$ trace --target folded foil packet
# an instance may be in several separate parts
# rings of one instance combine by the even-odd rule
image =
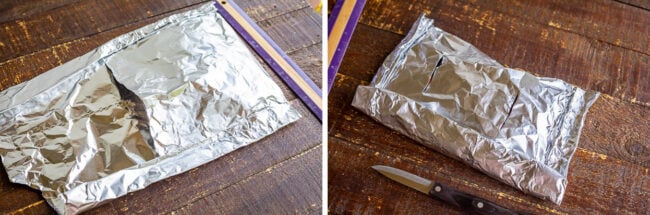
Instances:
[[[535,196],[560,204],[566,189],[569,163],[577,147],[587,110],[599,96],[598,92],[586,91],[555,78],[541,78],[519,70],[504,67],[467,42],[434,26],[432,19],[421,16],[404,39],[386,59],[369,86],[358,86],[352,105],[383,124],[408,136],[424,145],[465,163],[503,182]]]
[[[86,54],[49,71],[31,80],[0,92],[0,157],[11,181],[38,189],[50,205],[60,214],[76,214],[109,200],[143,188],[150,184],[197,167],[236,149],[256,141],[297,120],[301,116],[288,102],[279,88],[237,34],[218,13],[212,2],[197,9],[171,16],[116,38]]]

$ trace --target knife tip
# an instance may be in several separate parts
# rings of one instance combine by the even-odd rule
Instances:
[[[371,167],[373,169],[377,171],[378,171],[384,167],[383,165],[375,165]]]

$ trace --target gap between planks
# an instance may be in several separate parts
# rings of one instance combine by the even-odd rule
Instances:
[[[68,45],[77,42],[86,40],[91,37],[102,33],[114,30],[130,25],[136,25],[140,23],[159,20],[164,17],[174,14],[185,9],[188,9],[199,6],[207,1],[201,2],[193,4],[162,13],[154,16],[135,21],[131,22],[126,22],[120,25],[109,28],[102,31],[98,31],[83,36],[83,37],[75,39],[61,43],[53,45],[43,49],[38,49],[20,56],[8,59],[3,62],[0,62],[0,67],[8,62],[23,59],[28,56],[36,54],[46,50],[51,50],[54,48],[66,47],[67,50]]]
[[[0,66],[17,61],[24,62],[24,58],[30,57],[37,54],[45,53],[49,52],[56,56],[56,49],[62,48],[68,50],[70,46],[83,41],[90,39],[91,37],[102,33],[111,31],[129,25],[137,24],[141,22],[135,22],[133,23],[128,23],[118,27],[101,32],[93,34],[87,35],[87,36],[69,41],[51,46],[47,48],[34,51],[29,53],[15,58],[9,59],[3,62],[0,62]],[[286,54],[291,54],[305,48],[308,48],[315,45],[321,44],[321,41],[316,41],[309,44],[306,44],[300,47],[295,47],[289,50],[284,50]],[[289,11],[287,13],[276,16],[270,18],[278,17],[290,13],[306,9],[301,7],[301,9]],[[160,16],[168,15],[170,13],[165,13],[154,17],[151,17],[151,19],[159,19]],[[188,7],[179,9],[177,10],[181,10],[193,7],[194,6],[188,6]],[[145,20],[140,20],[146,23],[149,19]],[[258,22],[269,20],[268,19],[264,19]],[[58,57],[54,57],[59,61]]]
[[[299,158],[319,148],[323,148],[321,143],[314,146],[303,151],[293,155],[278,162],[265,169],[250,175],[246,177],[241,180],[223,187],[211,193],[201,193],[202,195],[193,198],[187,203],[175,208],[171,209],[171,211],[177,211],[182,208],[193,203],[205,198],[213,194],[229,188],[235,186],[245,183],[259,175],[270,172],[275,169],[279,168],[285,165],[289,162]]]
[[[15,19],[7,19],[3,21],[0,21],[0,25],[6,23],[14,21],[23,19],[28,18],[35,15],[48,12],[54,10],[79,2],[79,0],[75,1],[71,1],[58,6],[57,6],[43,10],[32,13],[27,13],[25,16],[19,17]],[[19,14],[21,15],[25,14],[24,12],[23,14]]]
[[[480,185],[464,179],[455,177],[452,175],[443,171],[434,171],[436,175],[443,176],[453,182],[465,185],[465,186],[470,187],[482,193],[495,193],[498,199],[502,199],[502,198],[522,204],[531,206],[544,211],[551,214],[569,214],[566,212],[560,211],[556,209],[518,197],[514,195],[498,191],[497,189],[491,189],[487,187],[480,186]],[[371,152],[375,152],[369,154],[381,154],[385,157],[390,158],[394,156],[386,154],[381,151],[373,148],[369,148],[348,139],[339,136],[329,135],[329,139],[330,138],[336,139],[337,141],[352,147],[358,148],[362,148]],[[578,147],[576,152],[584,153],[593,157],[597,157],[600,159],[606,159],[607,155],[601,154]],[[634,166],[639,166],[632,163],[628,162],[624,160],[616,159],[618,161],[630,164]],[[645,172],[648,172],[648,168],[640,167],[645,169]],[[414,163],[419,161],[413,160]],[[405,158],[408,160],[408,157],[405,157]]]
[[[650,54],[642,51],[637,47],[632,46],[627,48],[623,46],[614,44],[615,41],[608,42],[604,40],[608,38],[601,39],[586,35],[579,32],[579,29],[569,28],[564,28],[551,20],[547,23],[538,21],[538,19],[530,18],[524,15],[504,11],[498,7],[492,8],[483,8],[480,3],[472,0],[463,0],[455,2],[470,6],[475,6],[481,8],[486,12],[492,12],[494,17],[499,17],[503,16],[517,19],[531,26],[535,25],[558,30],[589,39],[602,42],[610,45],[646,55],[650,55]],[[406,33],[401,29],[395,28],[394,23],[386,22],[386,20],[380,21],[385,18],[383,13],[380,17],[373,17],[362,16],[359,23],[367,24],[373,26],[377,25],[379,29],[388,31],[403,35]],[[427,7],[417,10],[418,13],[427,13],[428,15],[432,15],[434,11],[438,9],[438,5],[435,6]],[[446,6],[457,5],[448,3],[442,3]],[[467,15],[467,18],[476,18],[471,15]],[[379,22],[371,19],[378,18]],[[405,24],[409,27],[410,27],[410,24]],[[479,25],[484,26],[480,22]],[[490,30],[495,31],[495,28]],[[482,22],[486,20],[481,20]]]
[[[577,35],[586,38],[601,42],[613,46],[639,53],[643,55],[650,56],[650,53],[647,53],[640,50],[634,49],[636,48],[622,46],[622,45],[607,41],[603,39],[592,37],[578,32],[574,29],[569,29],[561,28],[561,26],[553,22],[545,23],[538,22],[534,19],[531,19],[528,17],[512,14],[496,9],[487,9],[487,11],[492,11],[497,13],[495,14],[501,14],[526,21],[533,25],[545,26],[554,29],[560,30],[570,34]],[[641,8],[637,6],[632,4],[621,2],[617,0],[613,0],[616,2],[632,6],[639,8]],[[476,5],[471,0],[468,4]],[[396,33],[403,35],[397,32],[393,32]],[[649,10],[644,10],[647,11]]]
[[[212,1],[202,1],[190,5],[178,8],[146,18],[139,20],[131,22],[126,22],[120,25],[115,26],[110,28],[85,35],[83,37],[60,43],[51,46],[43,49],[39,49],[25,54],[20,56],[8,59],[0,63],[0,67],[1,66],[10,62],[16,61],[20,61],[26,57],[30,56],[46,51],[54,50],[54,48],[59,48],[64,47],[67,49],[68,45],[71,44],[86,40],[91,37],[101,33],[110,31],[114,30],[130,25],[135,25],[149,22],[159,20],[163,18],[180,12],[181,11],[189,9],[194,8],[203,4]],[[287,14],[310,8],[308,5],[297,9],[293,9],[273,16],[268,17],[258,20],[253,20],[257,23],[267,21],[271,19],[283,16]],[[22,19],[15,21],[22,22]],[[50,10],[56,9],[55,7]],[[310,46],[315,44],[311,44]],[[299,49],[295,49],[294,51]]]
[[[436,175],[446,176],[450,181],[457,183],[463,184],[469,187],[471,187],[481,192],[486,193],[495,193],[500,198],[505,198],[508,200],[514,201],[518,203],[525,204],[533,206],[538,209],[545,211],[552,214],[560,214],[564,215],[569,213],[561,212],[556,209],[536,203],[530,201],[513,195],[501,192],[495,189],[491,189],[486,187],[482,187],[475,183],[470,182],[470,181],[455,177],[448,173],[440,171],[435,171]],[[337,140],[352,147],[363,148],[369,151],[376,152],[372,154],[382,154],[386,157],[394,157],[386,154],[378,150],[372,148],[368,148],[341,137],[331,136],[329,137]]]
[[[552,24],[546,24],[546,25],[532,21],[530,24],[535,25],[544,26],[571,34],[575,35],[607,44],[611,46],[617,47],[637,53],[650,57],[650,53],[643,52],[643,51],[632,48],[625,47],[605,40],[588,36],[577,32],[571,31],[567,29],[561,28],[556,25]],[[393,33],[404,36],[407,34],[405,32],[401,32],[397,30],[387,29],[382,28],[371,23],[360,22],[357,24],[359,24],[379,30],[387,31]],[[487,11],[492,11],[498,14],[502,14],[523,20],[530,21],[524,17],[520,17],[515,15],[508,14],[500,11],[491,9],[487,9]]]
[[[640,5],[638,5],[627,2],[619,0],[612,0],[615,2],[626,5],[650,12],[650,8],[646,8]],[[647,6],[650,6],[650,2],[649,5]]]
[[[274,18],[280,17],[287,14],[295,12],[302,10],[306,9],[304,8],[309,8],[311,10],[309,5],[308,5],[301,8],[290,10],[285,12],[281,14],[279,14],[272,16],[259,20],[253,20],[257,23],[267,21]]]

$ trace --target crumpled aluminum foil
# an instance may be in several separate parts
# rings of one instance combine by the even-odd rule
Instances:
[[[0,93],[0,156],[11,181],[40,190],[49,204],[60,214],[75,214],[93,207],[104,202],[144,188],[148,185],[191,169],[264,137],[299,118],[299,113],[291,107],[278,86],[272,80],[236,33],[218,13],[211,2],[197,9],[171,16],[116,38],[88,53],[49,71],[29,81],[10,88]]]
[[[567,186],[567,173],[570,160],[576,150],[587,110],[599,96],[598,92],[583,90],[558,79],[537,77],[523,71],[504,67],[465,41],[434,26],[432,19],[421,16],[404,39],[386,59],[369,86],[358,86],[352,105],[383,124],[408,136],[424,145],[463,162],[503,182],[535,196],[560,204]]]

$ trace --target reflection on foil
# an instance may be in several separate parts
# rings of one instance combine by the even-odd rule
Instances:
[[[359,86],[352,105],[385,125],[402,133],[433,149],[464,162],[501,181],[533,195],[560,204],[567,185],[567,173],[570,160],[576,149],[587,111],[600,93],[580,89],[558,79],[537,77],[522,71],[504,67],[465,41],[434,26],[433,20],[422,16],[399,45],[386,59],[369,86]]]
[[[197,9],[172,16],[116,38],[88,53],[29,81],[0,92],[0,156],[11,181],[39,189],[49,204],[62,214],[75,214],[104,202],[144,188],[148,185],[198,166],[264,137],[299,118],[299,113],[291,107],[279,88],[266,73],[244,43],[209,3]]]

